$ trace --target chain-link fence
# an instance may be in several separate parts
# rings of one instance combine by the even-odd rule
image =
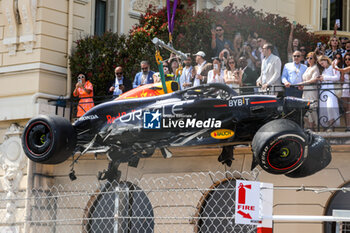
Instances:
[[[19,198],[1,198],[0,232],[51,232],[75,232],[93,233],[102,232],[143,232],[221,232],[256,232],[256,227],[245,225],[236,225],[234,219],[236,179],[256,180],[257,174],[251,173],[227,172],[221,172],[195,173],[179,176],[157,177],[157,176],[118,182],[92,182],[84,185],[78,181],[45,189],[38,189],[32,190],[28,198],[20,197],[25,195],[18,194]],[[16,219],[11,224],[7,220],[7,212],[6,205],[11,202],[17,202]]]

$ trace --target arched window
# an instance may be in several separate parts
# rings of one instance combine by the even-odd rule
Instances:
[[[198,210],[197,215],[196,213],[197,221],[195,227],[195,233],[210,233],[215,232],[226,233],[233,232],[248,233],[252,233],[256,232],[256,226],[247,225],[235,224],[234,215],[235,217],[235,199],[236,181],[233,177],[229,179],[226,179],[215,184],[211,187],[208,192],[204,194],[197,208]]]
[[[107,183],[96,198],[95,198],[89,202],[93,204],[89,207],[89,211],[87,215],[87,220],[84,227],[86,233],[104,233],[127,232],[136,232],[141,231],[147,233],[153,233],[154,227],[154,219],[153,209],[147,195],[137,186],[129,182],[115,183]]]
[[[335,23],[336,19],[340,19],[340,28],[338,28],[338,30],[345,31],[349,31],[350,28],[349,23],[350,18],[349,17],[350,12],[349,14],[348,8],[350,3],[350,0],[321,0],[321,29],[324,30],[333,30],[334,28]]]
[[[334,215],[333,214],[333,210],[350,210],[350,192],[336,191],[332,196],[329,201],[326,207],[326,210],[325,215],[330,216]],[[326,222],[324,225],[324,233],[335,233],[336,226],[336,222]],[[340,232],[350,232],[350,224],[349,222],[345,223],[343,221],[342,231]],[[346,182],[342,187],[350,188],[350,182]]]

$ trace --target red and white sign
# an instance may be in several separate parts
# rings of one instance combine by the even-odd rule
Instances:
[[[259,206],[260,194],[260,182],[239,180],[236,180],[236,191],[235,222],[237,224],[245,224],[256,225],[262,222],[261,221],[259,211],[260,210]]]

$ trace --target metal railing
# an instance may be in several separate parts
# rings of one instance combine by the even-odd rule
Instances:
[[[310,87],[302,91],[307,92],[317,92],[317,98],[309,101],[314,101],[309,112],[306,118],[305,118],[307,122],[309,118],[315,118],[317,119],[314,126],[306,123],[303,127],[317,131],[333,131],[336,129],[340,131],[350,131],[350,97],[342,98],[342,94],[345,90],[349,92],[350,87],[349,83],[343,83],[338,82],[334,88],[325,88],[323,84],[305,85]],[[248,86],[240,87],[238,91],[240,95],[245,95],[258,94],[262,95],[267,94],[284,95],[284,91],[276,91],[279,90],[283,90],[285,86],[277,85],[262,91],[256,86]],[[79,104],[79,98],[72,98],[64,100],[65,99],[50,100],[56,107],[56,116],[59,108],[70,108],[70,120],[76,119],[77,108]],[[115,99],[111,94],[107,96],[93,96],[95,106],[96,105]],[[337,103],[335,104],[333,109],[322,106],[330,99],[334,99]],[[328,114],[332,112],[338,112],[335,119],[330,119]],[[344,88],[344,84],[348,86]],[[297,85],[292,87],[297,88]]]

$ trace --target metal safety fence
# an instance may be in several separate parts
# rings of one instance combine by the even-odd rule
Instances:
[[[18,193],[15,197],[2,192],[0,202],[0,232],[43,232],[47,233],[60,232],[105,233],[144,232],[212,232],[234,232],[245,233],[256,232],[256,227],[248,225],[238,225],[234,222],[236,179],[256,180],[259,172],[255,170],[250,173],[228,172],[221,172],[193,173],[185,175],[161,177],[145,177],[133,180],[114,182],[100,182],[80,183],[74,182],[63,185],[58,185],[47,188],[32,189],[27,197],[22,193]],[[15,212],[15,218],[11,220],[8,219],[9,211]],[[15,209],[8,210],[8,203],[16,203]]]

